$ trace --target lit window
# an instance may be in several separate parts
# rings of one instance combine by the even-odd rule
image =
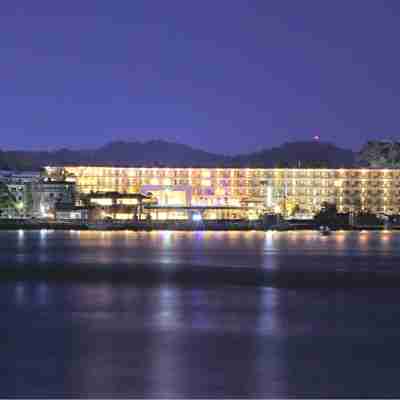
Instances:
[[[101,206],[111,206],[112,204],[112,199],[108,198],[102,198],[98,199],[92,199],[90,200],[92,204],[97,204]]]

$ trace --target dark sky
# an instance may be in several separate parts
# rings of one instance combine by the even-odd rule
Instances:
[[[0,147],[4,149],[21,148],[97,147],[111,140],[138,140],[161,139],[174,140],[215,152],[238,153],[281,144],[286,141],[307,140],[316,134],[343,147],[359,148],[365,140],[373,138],[393,138],[399,133],[400,59],[400,1],[368,0],[106,0],[13,0],[0,2]]]

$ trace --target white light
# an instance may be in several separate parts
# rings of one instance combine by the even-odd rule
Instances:
[[[22,244],[24,240],[24,230],[20,229],[18,231],[18,244]]]
[[[273,197],[272,188],[270,185],[267,189],[267,207],[272,207],[273,204],[272,195]]]
[[[202,216],[199,214],[193,214],[192,219],[194,221],[200,221],[202,220]]]

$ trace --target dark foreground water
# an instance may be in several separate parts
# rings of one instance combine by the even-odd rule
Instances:
[[[134,281],[134,274],[127,282],[85,281],[52,281],[3,280],[0,284],[0,397],[314,397],[400,397],[400,287],[339,288],[269,287],[265,284],[241,286],[175,283],[171,278],[146,285]],[[222,268],[227,274],[230,269],[306,271],[387,271],[397,275],[400,233],[338,233],[324,238],[312,232],[266,233],[254,232],[208,233],[42,232],[21,232],[0,232],[0,268],[36,269],[43,265],[67,268],[78,266],[89,274],[106,268],[134,269],[138,266],[168,271],[181,268]]]

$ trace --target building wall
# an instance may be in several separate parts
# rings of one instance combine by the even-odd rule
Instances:
[[[363,210],[378,213],[396,214],[400,212],[400,170],[356,169],[321,169],[317,170],[305,169],[288,169],[284,170],[266,170],[266,192],[267,202],[272,199],[272,206],[278,211],[285,207],[297,205],[306,212],[313,214],[319,210],[323,202],[335,203],[340,212],[359,211]]]
[[[192,205],[206,206],[219,205],[239,205],[241,198],[260,196],[260,182],[263,177],[262,170],[238,169],[200,169],[178,168],[124,168],[102,167],[65,167],[66,171],[75,174],[78,190],[82,193],[116,191],[122,193],[135,193],[145,186],[160,186],[169,187],[174,186],[191,187]],[[49,174],[55,172],[56,168],[46,168]]]
[[[174,186],[185,186],[191,188],[191,206],[238,206],[246,204],[258,210],[277,212],[283,212],[297,205],[302,212],[312,214],[319,210],[323,202],[335,203],[340,212],[366,210],[376,213],[384,213],[395,214],[400,213],[400,169],[276,169],[218,168],[128,168],[72,166],[64,169],[75,176],[78,191],[85,193],[115,191],[123,193],[134,193],[149,185],[169,187]],[[48,167],[46,172],[50,175],[56,172],[57,168]]]
[[[32,187],[33,215],[41,217],[50,217],[54,216],[55,208],[55,204],[60,203],[69,204],[73,205],[75,202],[75,184],[59,182],[37,182]]]
[[[7,186],[10,192],[15,198],[17,207],[15,211],[15,216],[24,217],[32,215],[33,202],[32,193],[32,188],[35,183],[39,182],[40,178],[40,173],[32,172],[20,172],[18,173],[8,172],[8,174],[4,175],[2,180]]]
[[[71,211],[63,210],[56,210],[55,213],[55,218],[58,220],[87,220],[88,218],[88,214],[89,214],[88,210],[69,210]]]
[[[191,186],[187,185],[167,185],[169,186],[161,185],[143,185],[139,188],[143,194],[151,193],[158,200],[158,204],[164,206],[190,206],[192,203],[192,190]]]

